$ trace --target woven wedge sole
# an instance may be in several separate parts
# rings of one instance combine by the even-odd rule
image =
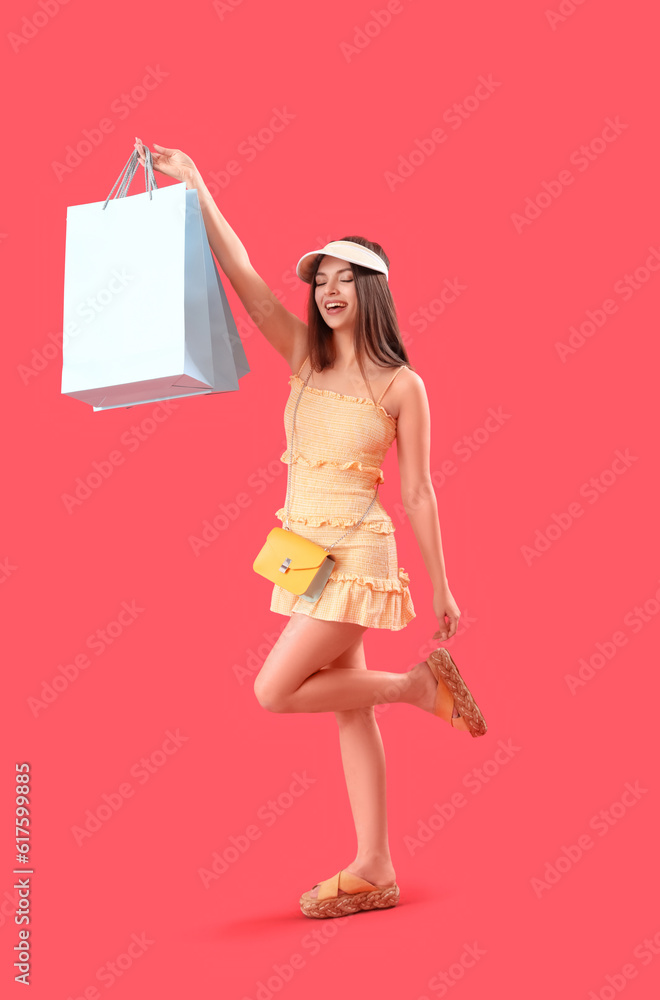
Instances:
[[[339,917],[363,911],[388,908],[396,905],[399,899],[400,892],[398,884],[388,886],[376,887],[372,890],[358,893],[351,893],[331,898],[319,900],[305,892],[300,898],[300,907],[303,914],[308,917],[317,918],[326,918]]]
[[[450,654],[444,647],[439,647],[431,653],[426,661],[438,682],[438,691],[436,701],[435,714],[451,724],[455,728],[470,732],[472,737],[483,736],[487,731],[487,725],[481,712]],[[446,693],[440,688],[443,681],[449,691],[463,723],[458,719],[451,717],[452,706],[448,704]]]

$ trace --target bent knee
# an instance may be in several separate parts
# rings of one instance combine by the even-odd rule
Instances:
[[[257,679],[254,685],[254,693],[260,706],[265,709],[272,712],[282,712],[286,710],[285,705],[285,698],[272,684],[261,682]]]

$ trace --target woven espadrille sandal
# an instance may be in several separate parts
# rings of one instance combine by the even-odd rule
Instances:
[[[483,736],[487,730],[486,722],[469,689],[463,679],[449,652],[442,646],[432,652],[426,661],[438,683],[434,714],[452,725],[453,728],[469,732],[474,737]],[[452,715],[454,708],[460,713],[457,718]]]
[[[339,917],[362,911],[392,907],[397,904],[399,897],[399,886],[395,883],[384,886],[376,886],[346,870],[342,870],[330,878],[318,883],[318,896],[313,898],[308,891],[300,897],[300,906],[304,915],[315,918]],[[340,888],[344,894],[340,894]]]

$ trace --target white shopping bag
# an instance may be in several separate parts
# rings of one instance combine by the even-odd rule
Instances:
[[[239,377],[250,371],[209,246],[196,190],[187,191],[185,182],[157,190],[147,149],[144,195],[124,196],[139,163],[136,151],[126,164],[117,197],[101,202],[68,207],[65,264],[62,393],[90,404],[97,410],[194,395],[237,390]]]

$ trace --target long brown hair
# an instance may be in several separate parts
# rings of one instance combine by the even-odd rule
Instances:
[[[360,372],[366,384],[369,384],[364,367],[365,356],[379,366],[398,368],[402,363],[414,370],[401,337],[396,311],[386,275],[349,261],[354,277],[357,299],[357,315],[354,339],[355,352]],[[309,359],[314,371],[322,371],[334,362],[336,355],[336,347],[332,334],[332,329],[325,321],[318,308],[315,297],[315,281],[317,272],[324,255],[320,253],[314,262],[307,308],[309,339]],[[359,236],[348,236],[342,238],[359,244],[377,253],[389,268],[390,262],[382,247],[378,244]]]

